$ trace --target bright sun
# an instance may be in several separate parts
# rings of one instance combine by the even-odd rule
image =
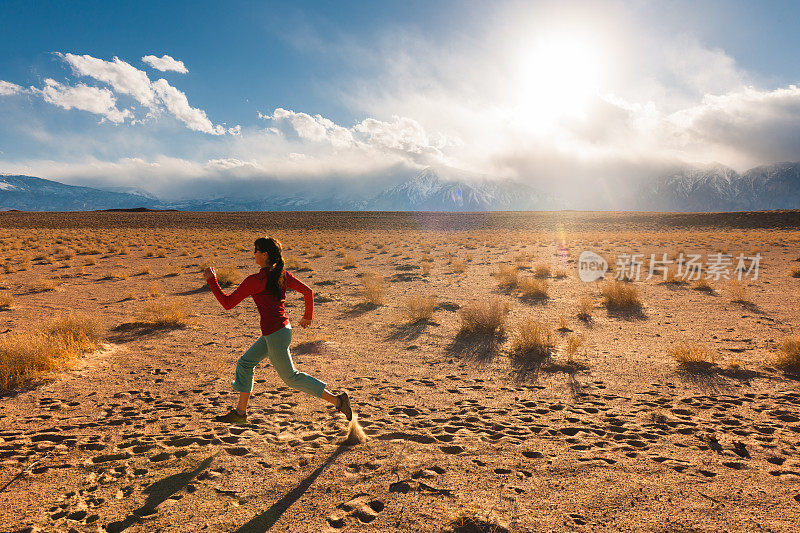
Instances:
[[[549,130],[553,123],[562,118],[581,116],[591,98],[598,93],[601,70],[601,56],[596,46],[587,40],[577,37],[553,36],[540,39],[522,54],[520,73],[521,83],[519,101],[520,118],[535,130]]]

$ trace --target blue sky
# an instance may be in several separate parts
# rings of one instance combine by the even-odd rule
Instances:
[[[79,184],[139,187],[171,197],[272,180],[327,180],[369,184],[376,176],[407,175],[427,165],[446,165],[486,174],[535,181],[555,180],[563,174],[588,177],[597,173],[645,175],[679,163],[722,163],[738,169],[779,160],[800,160],[800,35],[796,30],[800,7],[796,2],[667,2],[643,1],[575,2],[47,2],[3,1],[0,10],[0,172],[24,173]],[[169,70],[181,62],[187,71]]]

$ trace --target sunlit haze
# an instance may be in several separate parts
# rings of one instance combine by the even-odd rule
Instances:
[[[1,6],[3,56],[0,60],[0,172],[33,175],[75,184],[132,187],[170,198],[225,194],[235,184],[327,182],[375,190],[429,166],[451,167],[491,178],[512,178],[540,188],[556,183],[595,184],[608,179],[644,179],[680,165],[722,164],[739,171],[761,164],[800,160],[800,68],[798,35],[791,23],[800,8],[794,3],[612,1],[608,2],[460,2],[368,4],[303,2],[281,5],[237,1],[224,8],[215,3],[118,5],[6,2]]]

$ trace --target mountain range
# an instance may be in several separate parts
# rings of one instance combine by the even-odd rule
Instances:
[[[575,194],[557,193],[509,179],[496,179],[448,167],[428,167],[394,186],[388,187],[371,198],[363,199],[342,195],[317,198],[301,193],[263,196],[253,199],[226,197],[177,201],[161,200],[143,191],[130,188],[105,190],[91,187],[74,186],[31,176],[0,174],[0,210],[69,211],[140,208],[197,211],[365,211],[464,211],[549,210],[577,208],[608,209],[600,200],[599,190],[593,191],[591,185],[574,188]],[[800,208],[800,162],[759,166],[741,174],[723,165],[683,166],[652,178],[636,180],[617,197],[612,209],[658,211],[744,211]]]

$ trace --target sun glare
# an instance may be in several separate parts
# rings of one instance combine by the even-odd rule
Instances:
[[[520,118],[534,130],[547,130],[560,118],[580,116],[591,98],[598,93],[601,70],[601,57],[596,45],[580,37],[555,36],[540,39],[532,46],[522,53],[520,69],[521,85],[519,99]]]

